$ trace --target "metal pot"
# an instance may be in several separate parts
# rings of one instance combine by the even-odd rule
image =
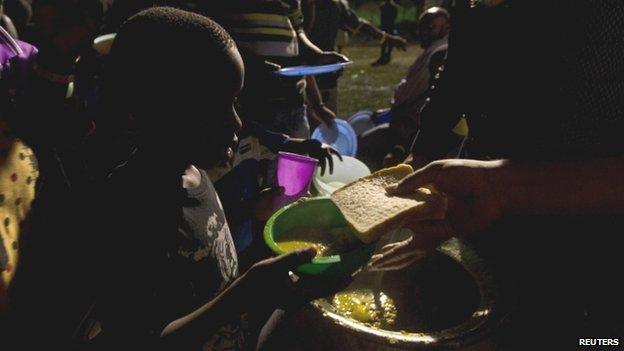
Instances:
[[[397,272],[361,272],[346,290],[364,288],[383,292],[395,301],[398,312],[395,325],[389,330],[375,328],[340,315],[331,304],[331,298],[316,300],[299,320],[300,328],[307,331],[298,337],[301,350],[350,350],[367,351],[460,349],[464,350],[493,349],[486,338],[497,325],[506,309],[500,302],[500,294],[490,270],[485,263],[469,246],[458,239],[452,239],[441,246],[436,254],[421,264]]]

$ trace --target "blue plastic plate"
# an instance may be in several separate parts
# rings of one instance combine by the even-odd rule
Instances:
[[[290,77],[294,77],[310,75],[316,75],[334,72],[339,70],[353,62],[349,62],[339,63],[326,65],[316,66],[297,66],[282,68],[274,73],[281,76]]]
[[[355,132],[358,137],[367,131],[377,126],[372,122],[371,117],[374,113],[370,111],[360,111],[352,116],[347,120]]]
[[[332,146],[338,150],[341,154],[353,157],[355,157],[357,153],[357,137],[355,132],[348,122],[338,118],[333,121],[335,121],[334,126],[330,128],[323,124],[316,128],[312,134],[312,139],[315,139],[321,142]]]

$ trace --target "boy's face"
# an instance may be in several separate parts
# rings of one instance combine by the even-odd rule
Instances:
[[[449,33],[450,29],[450,22],[446,17],[442,16],[437,16],[432,19],[423,21],[419,26],[421,42],[421,46],[425,48],[429,47],[435,41],[442,38]]]
[[[238,141],[235,133],[243,126],[235,108],[236,99],[243,87],[244,75],[244,67],[242,59],[236,47],[232,46],[228,52],[230,60],[225,65],[223,78],[216,81],[214,77],[206,83],[213,83],[212,89],[206,89],[206,100],[211,103],[205,108],[206,128],[199,128],[190,142],[195,145],[190,148],[192,156],[192,162],[202,168],[210,168],[224,163],[232,159]]]

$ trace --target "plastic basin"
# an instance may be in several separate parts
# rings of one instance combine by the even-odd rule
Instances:
[[[369,168],[363,163],[357,159],[349,156],[343,156],[343,162],[340,161],[337,156],[333,155],[334,170],[332,174],[329,174],[328,169],[322,177],[320,173],[320,168],[316,169],[313,180],[313,184],[320,196],[327,196],[332,194],[336,190],[344,185],[363,177],[371,174]]]
[[[324,124],[319,125],[313,132],[311,137],[325,144],[331,145],[339,151],[342,155],[353,156],[357,155],[357,135],[351,126],[348,122],[336,117],[334,125],[331,128]]]
[[[280,255],[286,253],[275,242],[279,242],[280,236],[302,227],[309,226],[323,227],[328,229],[347,226],[346,221],[338,209],[328,197],[318,197],[316,198],[302,200],[285,207],[278,211],[268,220],[264,229],[264,239],[269,248],[276,254]],[[338,255],[314,258],[311,263],[302,265],[297,268],[297,274],[337,276],[349,275],[368,262],[375,248],[375,244],[362,244],[351,251]]]

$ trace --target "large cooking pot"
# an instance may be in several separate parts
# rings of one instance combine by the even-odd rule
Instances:
[[[436,254],[422,263],[401,271],[389,272],[364,272],[357,275],[355,281],[345,290],[368,289],[382,292],[395,301],[397,312],[396,323],[390,328],[376,328],[342,316],[333,306],[331,297],[314,301],[311,306],[297,321],[301,333],[298,337],[298,350],[355,350],[359,351],[468,349],[473,350],[487,338],[499,323],[506,310],[491,271],[473,249],[459,239],[452,239],[441,246]],[[492,349],[490,344],[482,349]]]

